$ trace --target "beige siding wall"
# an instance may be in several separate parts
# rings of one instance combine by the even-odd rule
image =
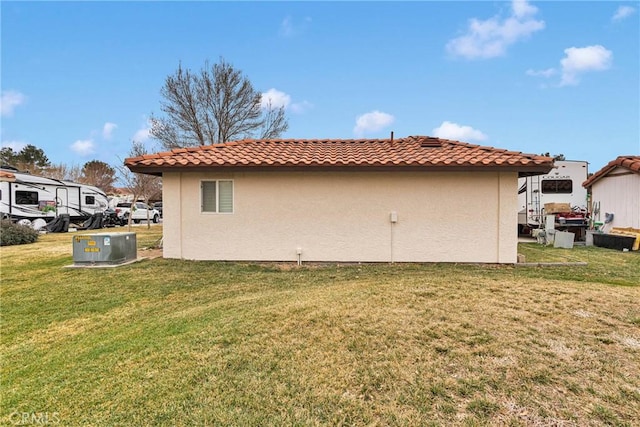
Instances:
[[[165,174],[163,178],[164,222],[164,256],[170,258],[225,260],[297,261],[297,247],[302,250],[301,261],[426,262],[458,262],[515,263],[517,256],[517,229],[515,212],[517,205],[517,173],[253,173],[213,174],[190,172]],[[234,212],[230,214],[200,213],[200,182],[206,179],[232,179],[234,183]],[[391,211],[397,213],[397,223],[390,222]]]
[[[597,181],[592,188],[592,200],[595,206],[599,201],[600,207],[600,218],[596,217],[596,220],[604,221],[605,217],[605,213],[614,213],[614,220],[607,227],[631,227],[640,229],[640,175],[636,174],[626,174],[615,176],[615,174],[629,172],[626,168],[617,168],[606,176]]]

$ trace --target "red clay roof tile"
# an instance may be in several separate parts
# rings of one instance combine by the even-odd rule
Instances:
[[[596,182],[605,176],[610,172],[616,168],[621,167],[629,170],[636,173],[640,174],[640,156],[627,155],[625,156],[619,156],[614,160],[611,161],[605,166],[590,177],[582,184],[584,188],[589,188]]]
[[[465,143],[451,140],[422,136],[412,136],[404,138],[388,139],[332,140],[319,139],[285,140],[243,140],[208,146],[190,147],[125,159],[125,165],[135,172],[157,174],[177,168],[260,167],[276,168],[299,167],[358,167],[383,167],[459,168],[485,168],[489,167],[508,168],[526,173],[546,173],[553,165],[553,159],[548,157]]]

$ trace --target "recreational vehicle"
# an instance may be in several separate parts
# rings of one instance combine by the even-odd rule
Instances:
[[[25,219],[32,220],[40,218],[48,222],[61,214],[68,214],[71,222],[84,221],[95,213],[104,212],[108,205],[108,199],[104,192],[96,187],[73,182],[42,177],[21,172],[16,170],[2,168],[0,172],[0,214],[2,218],[8,218],[14,221]]]
[[[524,232],[528,229],[537,228],[543,224],[545,214],[556,213],[551,211],[545,212],[545,205],[554,204],[558,206],[568,206],[569,214],[581,215],[586,216],[587,210],[587,190],[581,185],[588,177],[588,163],[584,161],[555,161],[553,170],[546,174],[519,178],[518,203],[518,224],[519,232]]]

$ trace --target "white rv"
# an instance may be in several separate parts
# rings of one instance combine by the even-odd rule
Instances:
[[[550,203],[568,203],[575,214],[587,214],[587,190],[581,185],[588,178],[588,161],[555,161],[553,169],[547,174],[519,178],[518,203],[518,227],[521,232],[528,228],[537,228],[544,222],[545,204]]]
[[[103,191],[96,187],[73,182],[41,177],[11,169],[0,169],[0,214],[2,218],[8,218],[14,221],[25,219],[33,220],[41,218],[48,222],[62,214],[68,214],[71,222],[83,221],[96,213],[103,212],[108,206],[108,200],[106,195]]]

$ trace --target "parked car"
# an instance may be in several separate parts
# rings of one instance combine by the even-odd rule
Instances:
[[[161,202],[156,202],[153,204],[153,208],[155,208],[159,212],[161,219],[163,216],[163,212],[162,207],[163,203]]]
[[[160,217],[160,212],[156,209],[147,205],[148,204],[142,202],[128,203],[117,203],[116,210],[117,214],[125,223],[129,221],[129,216],[131,216],[133,222],[138,223],[141,221],[145,221],[148,219],[158,224]]]

